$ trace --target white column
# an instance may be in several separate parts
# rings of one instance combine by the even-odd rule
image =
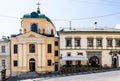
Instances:
[[[23,52],[24,50],[23,55],[23,63],[24,61],[23,66],[26,67],[26,44],[24,44],[23,47]]]
[[[42,54],[41,50],[42,52],[41,48],[41,44],[38,44],[38,66],[39,68],[42,64],[41,65],[41,60],[42,58],[41,57],[41,52]]]
[[[22,44],[19,44],[18,49],[19,59],[18,64],[19,62],[19,67],[22,67]]]
[[[75,46],[74,38],[72,38],[72,48],[76,47]]]
[[[107,41],[106,43],[106,38],[103,38],[102,42],[103,48],[104,49],[106,49]]]
[[[45,46],[46,45],[42,44],[42,67],[46,66],[45,65]]]
[[[113,49],[115,49],[115,39],[113,39],[112,43],[113,41]]]
[[[93,41],[93,45],[96,50],[96,38],[94,38]]]

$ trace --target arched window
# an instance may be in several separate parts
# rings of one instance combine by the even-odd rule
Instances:
[[[51,31],[51,35],[54,35],[53,30],[52,28]]]
[[[36,32],[37,34],[38,30],[38,26],[37,23],[33,23],[32,25],[31,23],[31,31]]]
[[[36,61],[34,60],[36,59],[32,58],[28,61]]]

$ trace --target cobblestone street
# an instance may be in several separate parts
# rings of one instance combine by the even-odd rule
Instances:
[[[33,79],[29,80],[31,79],[23,80],[20,81],[120,81],[120,70],[118,70],[116,71],[105,72],[97,73],[86,74],[80,75],[82,74],[78,75],[80,74],[76,75],[75,73],[75,75],[67,76],[63,76],[61,77],[62,76],[58,77],[60,76],[56,77],[57,76],[53,77],[41,78]]]
[[[44,81],[120,81],[120,71],[114,71],[110,72],[98,73],[93,74],[79,75],[73,76],[63,77],[50,79],[46,80],[41,80]]]

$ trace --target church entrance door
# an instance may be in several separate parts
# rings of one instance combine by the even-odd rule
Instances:
[[[35,70],[35,59],[31,58],[29,61],[29,68],[30,72],[36,71]]]

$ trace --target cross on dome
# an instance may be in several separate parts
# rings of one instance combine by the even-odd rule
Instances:
[[[36,12],[40,14],[40,7],[39,9],[40,4],[39,1],[36,5],[38,6],[37,10],[38,11]]]
[[[39,7],[40,5],[39,1],[36,5]]]

